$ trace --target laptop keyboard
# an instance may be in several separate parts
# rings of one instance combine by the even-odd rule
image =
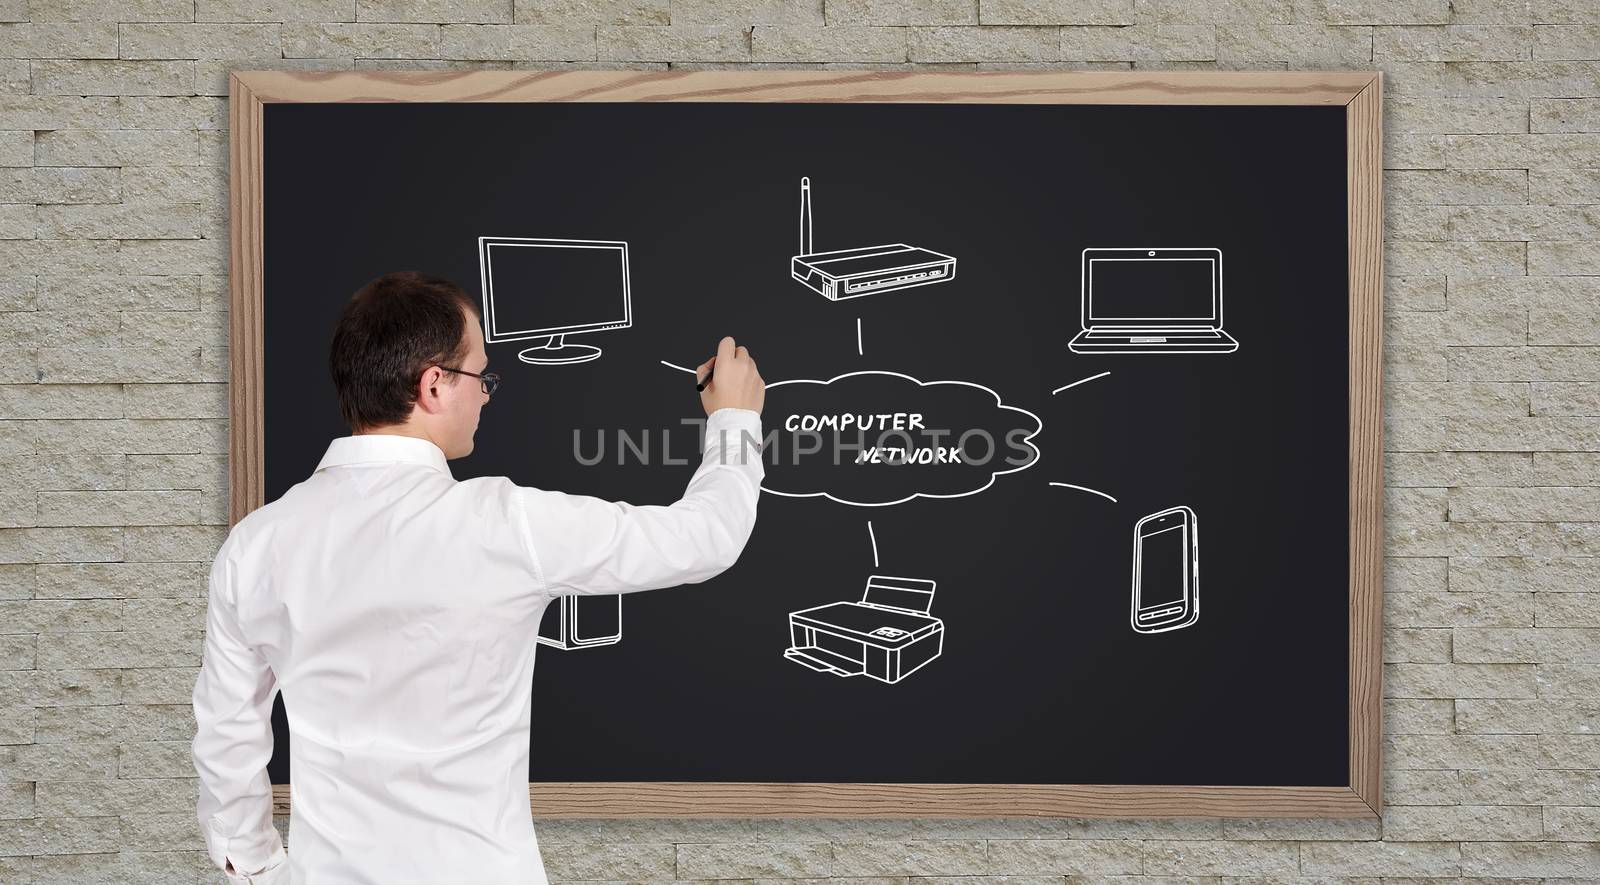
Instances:
[[[1083,337],[1093,340],[1104,340],[1127,341],[1134,343],[1161,343],[1175,341],[1204,341],[1221,340],[1221,334],[1215,331],[1208,331],[1200,333],[1154,332],[1149,333],[1111,332],[1100,332],[1090,331]]]

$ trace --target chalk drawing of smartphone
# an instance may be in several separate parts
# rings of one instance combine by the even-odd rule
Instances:
[[[1199,567],[1197,522],[1195,512],[1184,505],[1147,515],[1136,523],[1133,562],[1131,625],[1135,631],[1141,633],[1158,633],[1186,627],[1195,623],[1199,615],[1198,582]]]

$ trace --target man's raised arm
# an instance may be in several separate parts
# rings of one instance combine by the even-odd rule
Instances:
[[[736,346],[732,338],[723,338],[716,356],[699,366],[697,378],[713,377],[700,396],[707,414],[703,457],[681,499],[669,505],[634,505],[591,497],[518,487],[520,510],[536,571],[551,595],[614,594],[704,581],[733,565],[753,530],[762,477],[760,410],[764,404],[764,384],[745,348]]]

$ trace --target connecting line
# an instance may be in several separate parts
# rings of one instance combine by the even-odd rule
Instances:
[[[1108,376],[1110,372],[1106,371],[1063,386],[1052,391],[1052,395],[1056,394],[1062,391],[1102,377]]]
[[[1081,486],[1065,483],[1052,481],[1048,484],[1052,486],[1068,488],[1086,492],[1103,497],[1117,504],[1117,499],[1106,493],[1093,489]]]
[[[860,317],[858,316],[856,324],[858,351],[858,356],[864,355],[862,343],[862,322]]]
[[[695,370],[676,365],[662,360],[660,364],[669,368],[694,375],[698,374]]]
[[[871,521],[869,519],[867,526],[873,552],[874,564],[874,568],[879,568],[879,558],[873,529]]]

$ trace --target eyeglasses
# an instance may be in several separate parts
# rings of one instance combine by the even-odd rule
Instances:
[[[474,373],[449,367],[439,366],[444,371],[475,377],[479,379],[482,390],[487,395],[492,395],[501,379],[497,373]]]

